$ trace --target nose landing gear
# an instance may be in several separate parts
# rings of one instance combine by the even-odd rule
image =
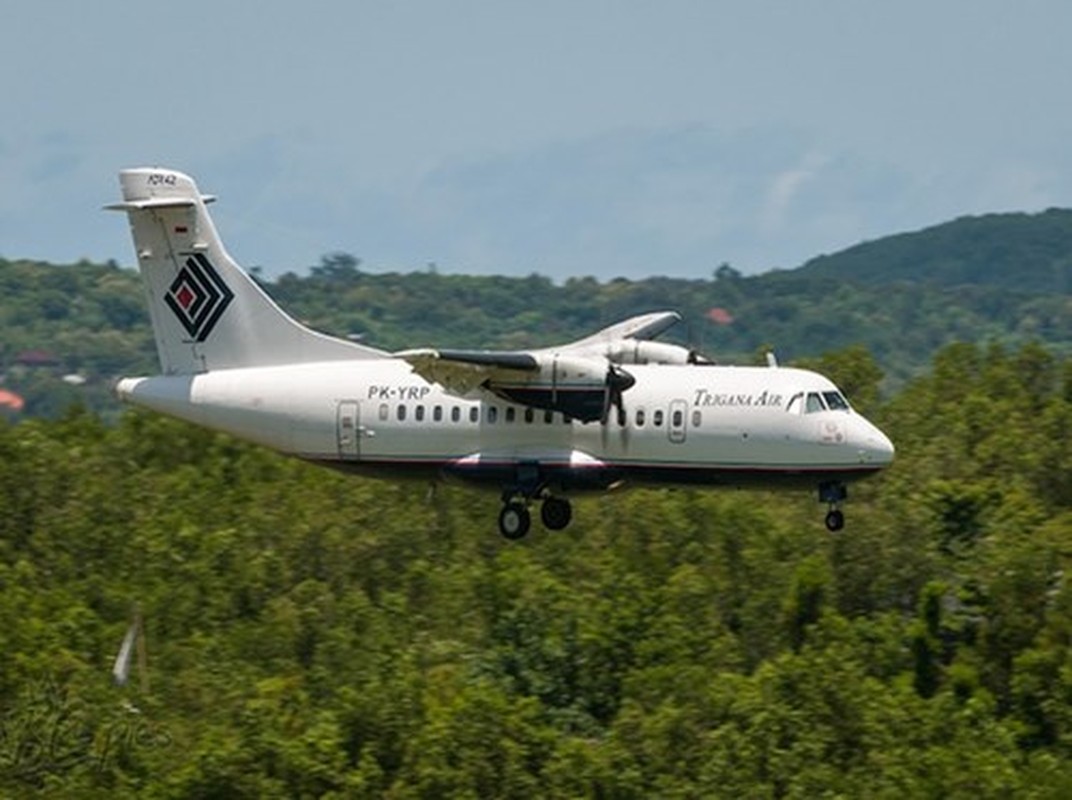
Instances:
[[[843,483],[824,483],[819,486],[819,501],[828,503],[829,509],[825,519],[826,528],[831,532],[837,532],[843,529],[845,523],[844,514],[839,507],[840,502],[847,498],[847,490]]]

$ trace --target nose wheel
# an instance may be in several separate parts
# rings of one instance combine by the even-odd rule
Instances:
[[[844,513],[839,509],[839,504],[847,498],[847,490],[843,483],[824,483],[819,486],[819,500],[828,504],[829,508],[825,518],[825,524],[828,531],[837,532],[843,529],[845,522]]]

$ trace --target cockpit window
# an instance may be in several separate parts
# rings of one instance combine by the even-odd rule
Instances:
[[[843,396],[839,392],[833,391],[823,392],[823,394],[826,404],[830,410],[842,410],[846,411],[850,410],[850,406]]]
[[[822,412],[827,410],[838,411],[850,411],[851,407],[843,395],[837,391],[825,391],[823,392],[798,392],[791,396],[786,405],[786,412],[795,414],[804,413],[809,414]]]
[[[808,392],[806,399],[806,413],[814,413],[824,411],[825,407],[822,398],[819,393],[813,392]]]

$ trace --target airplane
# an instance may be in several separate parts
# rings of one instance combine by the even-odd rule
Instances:
[[[541,521],[548,530],[562,530],[572,522],[571,496],[637,485],[812,488],[828,509],[824,522],[830,531],[842,530],[848,483],[879,472],[891,463],[895,449],[886,435],[853,408],[830,379],[811,371],[779,366],[771,356],[766,367],[720,366],[686,347],[653,340],[681,318],[673,310],[639,315],[562,346],[519,351],[422,348],[391,352],[310,330],[286,314],[226,252],[206,206],[216,198],[201,194],[192,177],[174,170],[154,167],[121,170],[122,202],[105,207],[126,212],[144,285],[162,373],[119,379],[115,390],[120,399],[338,470],[392,479],[452,479],[497,490],[503,499],[497,528],[508,540],[524,538],[531,526],[531,506],[538,503]]]

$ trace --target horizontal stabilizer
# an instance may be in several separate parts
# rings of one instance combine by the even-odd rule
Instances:
[[[191,197],[162,197],[137,200],[106,205],[103,209],[110,210],[125,211],[150,209],[195,207],[197,200]],[[202,195],[200,199],[205,203],[213,202],[215,198],[209,195]]]

